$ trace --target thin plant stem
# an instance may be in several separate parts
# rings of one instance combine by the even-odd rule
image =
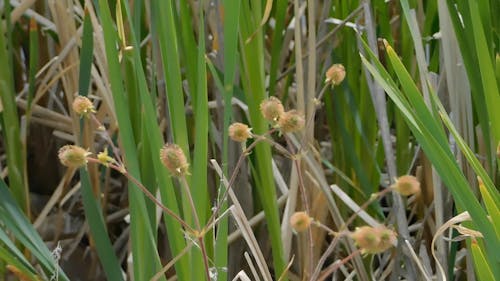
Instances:
[[[194,217],[195,225],[198,231],[196,232],[196,236],[198,239],[200,245],[200,249],[202,253],[202,257],[205,269],[206,279],[208,281],[210,281],[210,273],[209,271],[210,267],[208,262],[208,258],[205,246],[204,239],[204,234],[201,230],[201,227],[199,219],[194,202],[192,196],[190,189],[185,176],[180,177],[181,185],[182,185],[187,196],[189,200],[190,205]]]
[[[192,228],[174,212],[157,200],[155,196],[143,185],[129,173],[125,170],[123,166],[119,166],[112,164],[108,164],[108,168],[109,167],[121,173],[128,179],[134,183],[149,199],[169,215],[179,222],[189,233],[194,233],[194,229]],[[88,157],[87,160],[93,163],[102,164],[100,161],[94,158]]]
[[[300,190],[302,203],[307,214],[310,215],[310,209],[307,196],[306,190],[304,184],[303,176],[300,167],[300,158],[294,156],[293,161],[296,168],[299,182],[299,188]],[[309,260],[307,269],[307,273],[310,277],[312,275],[313,265],[313,253],[314,243],[312,237],[312,227],[308,227],[307,237],[309,244],[308,252]],[[290,148],[292,154],[295,155],[295,151],[293,146],[285,134],[285,138]]]
[[[326,279],[330,274],[334,272],[342,265],[346,263],[357,255],[361,253],[362,252],[358,249],[350,254],[339,262],[338,263],[334,263],[324,270],[323,272],[317,280],[320,281],[322,281]]]
[[[227,198],[229,190],[233,185],[240,168],[243,163],[243,160],[248,156],[250,152],[259,142],[267,140],[266,135],[272,134],[276,129],[272,129],[263,135],[254,135],[255,141],[251,144],[245,149],[243,151],[238,160],[230,179],[226,188],[221,198],[219,203],[217,204],[213,213],[209,219],[206,225],[211,225],[213,221],[216,217],[222,207],[222,203]]]

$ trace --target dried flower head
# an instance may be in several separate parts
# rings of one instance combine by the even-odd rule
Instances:
[[[251,130],[247,125],[242,123],[237,122],[232,124],[231,124],[228,129],[229,133],[229,137],[233,140],[237,142],[245,142],[247,139],[252,137]]]
[[[276,123],[281,117],[284,112],[284,108],[280,100],[275,97],[271,97],[261,102],[260,107],[261,112],[264,118],[270,122],[272,123]]]
[[[279,120],[279,128],[280,126],[282,132],[285,133],[289,133],[299,131],[303,128],[305,124],[305,120],[303,115],[299,113],[295,110],[291,110],[284,113]]]
[[[76,168],[82,167],[86,166],[87,162],[87,158],[91,153],[83,148],[75,145],[65,145],[59,149],[58,156],[61,162],[64,166]]]
[[[417,193],[420,192],[420,183],[417,179],[416,177],[409,175],[405,175],[400,177],[396,180],[396,181],[391,187],[402,195],[405,196],[409,196]]]
[[[92,103],[87,97],[83,96],[76,96],[74,100],[72,106],[73,110],[81,117],[86,116],[90,113],[94,113],[95,111],[94,107]]]
[[[373,227],[367,226],[363,226],[357,228],[350,236],[355,242],[357,246],[361,249],[362,253],[373,254],[379,253],[383,252],[392,247],[396,240],[396,235],[393,231],[389,229],[384,226]]]
[[[301,211],[299,212],[295,212],[290,218],[290,224],[293,230],[297,232],[302,232],[306,230],[310,227],[312,220],[306,212]]]
[[[188,174],[189,165],[186,158],[185,154],[179,146],[175,144],[165,144],[163,148],[160,151],[160,158],[164,166],[175,176],[183,176]]]
[[[325,83],[330,83],[333,85],[331,86],[339,85],[344,79],[346,74],[344,66],[341,64],[334,64],[327,70],[326,75]]]

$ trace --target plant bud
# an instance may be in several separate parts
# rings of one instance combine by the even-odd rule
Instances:
[[[90,113],[94,113],[95,111],[94,107],[92,103],[87,97],[83,96],[77,96],[74,100],[72,106],[73,110],[81,117],[86,116]]]
[[[180,177],[188,174],[189,165],[186,158],[184,153],[178,145],[174,144],[165,144],[163,148],[160,151],[160,158],[164,166],[169,170],[172,175]]]
[[[290,218],[290,224],[293,230],[297,232],[302,232],[308,229],[310,226],[312,220],[306,212],[301,211],[299,212],[295,212]]]
[[[420,192],[420,183],[417,179],[416,177],[409,175],[406,175],[399,177],[396,181],[391,187],[402,195],[405,196],[409,196]]]
[[[260,104],[260,109],[262,114],[265,119],[272,123],[276,123],[281,117],[284,112],[284,108],[280,100],[275,97],[271,97],[261,102],[263,103]]]
[[[389,229],[384,226],[373,227],[367,226],[357,227],[353,233],[351,233],[351,237],[355,242],[357,246],[361,249],[362,253],[373,254],[380,253],[385,251],[392,247],[396,240],[396,233]]]
[[[91,154],[91,153],[84,149],[78,146],[74,145],[65,145],[59,149],[58,156],[60,161],[63,165],[69,167],[77,168],[86,166],[87,162],[87,156]]]
[[[341,64],[334,64],[327,70],[326,75],[325,83],[330,83],[333,85],[331,86],[339,85],[344,79],[346,74],[344,66]]]
[[[305,124],[305,120],[303,116],[295,110],[291,110],[284,113],[279,120],[279,126],[282,132],[284,133],[288,133],[300,131],[304,126]]]
[[[229,133],[229,137],[234,141],[239,142],[245,142],[247,139],[252,137],[251,130],[247,125],[242,123],[237,122],[232,124],[231,124],[228,129]]]

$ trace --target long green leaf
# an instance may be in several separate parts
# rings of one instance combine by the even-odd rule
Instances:
[[[135,178],[140,181],[140,172],[136,144],[130,120],[128,114],[128,106],[123,85],[122,76],[118,59],[118,54],[116,47],[118,42],[117,37],[117,31],[113,28],[114,26],[107,1],[99,0],[100,13],[105,42],[105,49],[109,69],[108,69],[115,106],[118,124],[120,129],[120,142],[122,147],[124,161],[128,172]],[[153,230],[151,229],[144,196],[135,184],[129,181],[129,192],[132,250],[134,262],[134,279],[139,281],[144,280],[149,280],[160,268],[160,262],[156,247],[154,240]]]

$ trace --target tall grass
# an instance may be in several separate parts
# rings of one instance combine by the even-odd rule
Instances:
[[[16,1],[1,7],[0,40],[0,75],[2,172],[0,210],[0,258],[6,267],[1,276],[25,276],[27,280],[58,278],[68,280],[79,274],[72,268],[82,247],[91,263],[86,278],[116,280],[314,280],[337,279],[376,280],[404,278],[408,280],[450,279],[492,280],[499,275],[499,236],[498,149],[500,129],[495,105],[500,103],[498,65],[497,1],[478,0],[400,1],[271,1],[122,1],[48,1]],[[41,125],[59,147],[72,142],[89,150],[88,162],[74,178],[74,168],[60,167],[46,177],[61,179],[57,188],[48,186],[45,210],[39,213],[33,186],[48,185],[44,178],[34,178],[30,132]],[[274,95],[287,110],[297,109],[306,122],[304,129],[290,134],[261,114],[261,102]],[[386,251],[372,255],[355,236],[356,227],[367,225],[377,228],[388,226],[399,234]],[[159,153],[166,142],[178,145],[189,164],[188,173],[169,171]],[[403,197],[393,187],[398,176],[414,174],[420,182],[420,193]],[[253,137],[240,144],[230,138],[229,126],[236,121],[249,125]],[[337,85],[325,84],[325,74],[331,65],[344,64],[346,79]],[[71,105],[77,94],[92,100],[96,111],[79,116]],[[297,211],[305,211],[312,224],[302,233],[289,218]],[[65,228],[51,223],[63,214],[67,217]],[[47,249],[61,243],[62,256]],[[47,147],[54,156],[58,151]]]

